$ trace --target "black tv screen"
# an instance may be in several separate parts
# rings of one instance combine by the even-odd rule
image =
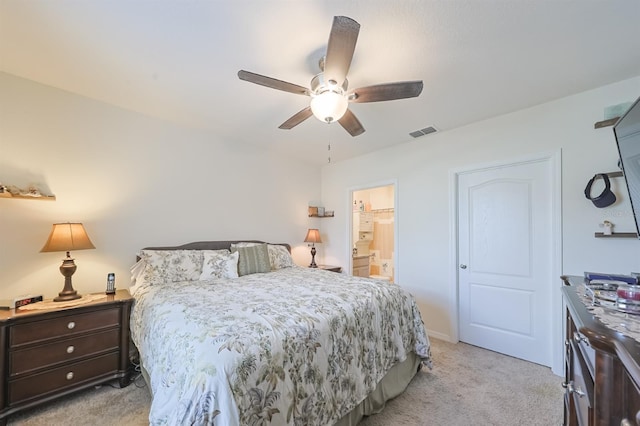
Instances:
[[[628,190],[637,233],[640,239],[640,130],[640,98],[638,98],[621,118],[617,122],[613,128],[620,158],[621,165]]]

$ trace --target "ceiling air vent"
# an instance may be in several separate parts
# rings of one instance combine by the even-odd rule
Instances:
[[[431,126],[409,133],[412,137],[416,138],[433,133],[437,132],[436,128],[432,126]]]

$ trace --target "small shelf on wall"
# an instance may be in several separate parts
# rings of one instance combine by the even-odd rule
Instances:
[[[4,193],[0,193],[0,199],[17,199],[36,200],[55,201],[56,197],[52,195],[51,196],[39,195],[41,196],[21,195],[14,195],[8,192],[2,192]]]
[[[308,217],[316,217],[320,218],[327,217],[334,217],[334,211],[332,210],[327,210],[326,211],[324,207],[310,206],[308,208]]]
[[[605,234],[601,232],[596,232],[594,236],[596,237],[594,238],[638,238],[638,234],[634,232],[615,232],[611,234]]]
[[[597,122],[594,125],[594,129],[597,129],[605,127],[612,126],[616,124],[620,117],[615,117],[613,118]]]

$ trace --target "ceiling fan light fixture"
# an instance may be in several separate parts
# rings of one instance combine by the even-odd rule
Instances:
[[[311,110],[314,116],[320,120],[327,123],[331,123],[340,119],[345,113],[348,107],[348,100],[343,94],[329,90],[316,95],[312,97],[310,104]]]
[[[348,106],[350,102],[361,103],[376,102],[410,98],[419,96],[423,88],[423,81],[407,81],[386,83],[363,87],[349,91],[347,75],[352,61],[361,24],[346,16],[334,16],[325,56],[319,62],[321,72],[312,78],[309,89],[299,85],[243,70],[238,71],[238,77],[242,80],[278,90],[311,97],[310,105],[297,112],[278,127],[287,130],[298,125],[313,115],[321,121],[327,123],[338,122],[353,137],[360,135],[366,130]]]

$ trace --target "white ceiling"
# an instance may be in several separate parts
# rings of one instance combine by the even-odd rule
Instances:
[[[334,162],[411,140],[409,132],[432,125],[442,131],[640,75],[640,0],[405,0],[386,1],[184,0],[0,0],[0,70],[8,73],[131,110],[203,129],[233,143],[262,146],[322,164],[327,163],[327,143],[331,143],[331,157]],[[312,117],[291,130],[281,130],[276,127],[308,104],[309,98],[258,86],[238,79],[236,71],[243,69],[308,87],[326,47],[333,15],[347,15],[362,24],[349,76],[350,88],[395,81],[424,80],[424,90],[419,98],[350,106],[367,131],[353,139],[338,124],[326,125]]]

